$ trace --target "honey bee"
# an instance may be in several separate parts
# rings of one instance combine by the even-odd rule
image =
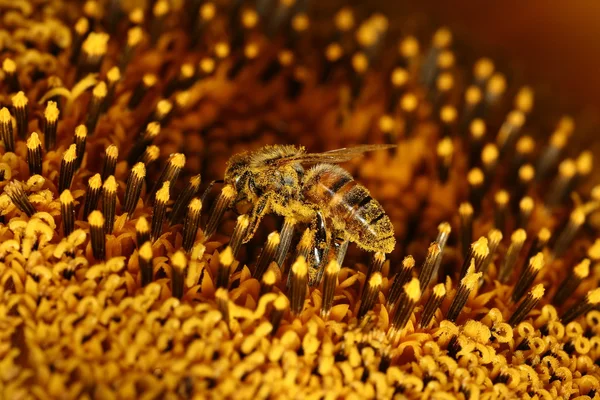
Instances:
[[[379,202],[372,197],[366,188],[354,180],[350,173],[335,164],[345,162],[362,155],[366,152],[395,147],[391,145],[365,145],[334,150],[321,153],[306,153],[304,148],[291,145],[264,146],[255,151],[238,154],[231,157],[225,171],[224,182],[236,190],[232,206],[238,210],[248,209],[249,223],[243,242],[248,242],[254,235],[261,220],[266,214],[273,213],[309,225],[314,233],[314,249],[311,253],[313,267],[318,269],[333,241],[338,238],[354,243],[363,250],[374,252],[390,253],[396,247],[392,223]]]

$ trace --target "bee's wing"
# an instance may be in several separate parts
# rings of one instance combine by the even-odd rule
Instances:
[[[300,154],[277,160],[277,164],[279,165],[291,163],[312,164],[323,163],[330,163],[332,164],[345,162],[361,156],[366,152],[367,152],[392,148],[397,146],[395,145],[381,144],[373,144],[371,145],[363,145],[347,148],[343,148],[320,153],[308,153]]]

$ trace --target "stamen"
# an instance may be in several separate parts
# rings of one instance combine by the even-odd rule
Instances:
[[[110,176],[115,174],[116,166],[119,152],[118,147],[114,145],[111,145],[106,148],[104,160],[102,170],[102,175],[101,175],[103,182]]]
[[[173,297],[180,299],[184,296],[184,286],[187,267],[187,258],[184,252],[178,250],[171,258],[171,292]]]
[[[141,286],[144,287],[153,281],[153,253],[151,244],[148,240],[139,247],[138,262],[140,270],[141,282]]]
[[[127,108],[131,110],[135,109],[143,100],[150,89],[157,85],[158,78],[153,74],[145,74],[139,84],[134,88],[128,103]]]
[[[471,205],[475,214],[479,214],[485,190],[485,177],[482,171],[478,168],[473,168],[467,175],[467,180],[469,184],[469,202]]]
[[[99,82],[95,87],[92,92],[93,96],[89,105],[85,125],[87,129],[90,136],[94,134],[99,117],[104,105],[108,92],[107,85],[103,82]]]
[[[495,73],[489,80],[486,86],[485,101],[488,109],[498,104],[499,100],[505,92],[507,84],[506,79],[501,73]]]
[[[176,153],[171,155],[166,166],[165,166],[151,191],[148,194],[148,199],[152,199],[159,188],[165,184],[163,183],[168,183],[171,188],[174,184],[185,164],[186,158],[182,153]]]
[[[515,97],[514,105],[516,109],[524,113],[525,114],[529,114],[533,108],[534,100],[534,93],[531,87],[525,86],[520,89]]]
[[[527,197],[523,197],[519,203],[519,214],[517,220],[517,227],[520,229],[526,229],[528,225],[529,221],[535,205],[533,199],[528,196]]]
[[[284,294],[280,294],[274,302],[273,305],[273,309],[270,316],[270,321],[272,328],[271,335],[275,335],[280,326],[282,320],[286,310],[291,306],[288,299]]]
[[[597,288],[588,292],[584,299],[574,305],[565,312],[560,318],[563,325],[566,325],[580,316],[585,314],[592,309],[597,306],[600,302],[600,288]]]
[[[473,70],[474,80],[476,84],[480,86],[484,86],[492,76],[495,71],[495,66],[492,60],[484,57],[477,60],[474,65]]]
[[[106,180],[103,185],[102,190],[102,208],[103,214],[105,218],[105,234],[112,234],[114,227],[116,208],[117,192],[118,186],[116,181],[113,175],[110,175]]]
[[[585,223],[586,215],[582,205],[581,207],[575,208],[570,215],[566,225],[558,237],[552,249],[551,255],[553,259],[562,257],[569,247],[583,224]]]
[[[91,212],[96,209],[98,201],[99,200],[102,188],[102,180],[100,174],[96,174],[88,180],[88,182],[85,201],[84,205],[84,209],[82,219],[87,220]]]
[[[544,267],[545,263],[543,253],[539,252],[533,257],[531,257],[527,266],[523,271],[517,282],[514,287],[512,295],[512,301],[515,302],[519,301],[533,282],[540,270]]]
[[[469,251],[469,247],[472,242],[473,230],[473,216],[474,212],[473,208],[470,203],[461,203],[459,207],[460,225],[460,241],[462,252],[463,257],[467,257]]]
[[[60,168],[58,190],[61,194],[65,189],[70,189],[74,173],[75,172],[77,156],[76,151],[76,145],[72,144],[63,155]]]
[[[76,22],[74,26],[74,34],[72,39],[71,48],[71,53],[69,59],[70,63],[74,64],[80,59],[81,49],[83,42],[87,35],[90,29],[90,24],[88,19],[84,17],[80,17]]]
[[[480,269],[476,272],[482,272],[482,275],[485,275],[487,270],[493,259],[499,244],[502,240],[503,236],[502,232],[496,229],[494,229],[489,232],[488,237],[488,244],[489,252],[483,263],[482,262]]]
[[[532,186],[535,176],[535,171],[533,167],[529,164],[525,164],[519,168],[518,172],[516,188],[515,186],[514,191],[514,199],[513,206],[518,206],[517,202],[523,199],[528,194],[529,190]]]
[[[122,54],[121,59],[119,63],[119,68],[121,71],[125,71],[134,54],[135,50],[143,38],[144,33],[142,27],[137,26],[130,28],[127,32],[127,39],[125,48]]]
[[[577,164],[571,159],[566,159],[560,163],[558,170],[558,175],[547,193],[545,200],[546,205],[550,208],[557,206],[565,201],[573,188],[573,183],[575,180],[577,173]]]
[[[446,137],[439,142],[437,147],[438,165],[438,175],[440,182],[445,183],[447,182],[451,165],[454,148],[452,141],[450,137]]]
[[[444,300],[446,296],[446,291],[445,287],[443,283],[439,283],[433,287],[433,291],[423,309],[421,317],[420,327],[424,328],[428,328],[434,315],[436,311]]]
[[[8,152],[15,152],[15,145],[12,118],[9,111],[5,106],[0,109],[0,139],[4,143],[5,151]]]
[[[215,296],[217,307],[221,313],[223,321],[229,326],[230,322],[230,316],[229,295],[229,291],[225,288],[218,288],[215,292]]]
[[[140,158],[140,161],[145,164],[146,168],[147,167],[158,159],[160,155],[160,151],[159,147],[154,145],[149,145],[146,149]]]
[[[155,109],[149,117],[147,123],[153,122],[157,122],[163,126],[167,124],[170,116],[173,109],[173,105],[172,102],[166,99],[161,99],[156,105]]]
[[[201,182],[201,177],[199,174],[192,177],[189,182],[185,189],[179,195],[175,201],[170,217],[170,224],[172,225],[178,223],[184,215],[188,205],[194,196],[196,196],[199,190]]]
[[[360,307],[358,311],[357,316],[358,320],[360,320],[365,316],[367,312],[371,310],[375,304],[378,298],[381,288],[383,280],[382,276],[380,272],[375,272],[368,281],[364,289],[362,294]]]
[[[582,281],[589,276],[591,263],[589,259],[586,258],[576,265],[558,287],[558,289],[553,298],[551,303],[558,306],[564,304],[579,286]]]
[[[380,252],[376,252],[373,256],[370,263],[366,274],[365,281],[366,282],[368,282],[373,274],[377,272],[381,272],[384,262],[385,264],[386,258],[385,253]]]
[[[184,220],[182,232],[183,239],[182,246],[186,252],[190,252],[194,244],[199,226],[202,206],[202,202],[197,198],[193,198],[190,202],[187,208],[187,212]]]
[[[577,184],[590,175],[593,170],[594,165],[593,162],[593,153],[590,151],[584,151],[577,157],[576,162],[577,174],[575,178],[571,181],[570,188],[566,191],[570,191],[575,188]]]
[[[74,199],[70,191],[66,189],[60,196],[61,216],[64,236],[66,237],[72,233],[74,229],[75,218]]]
[[[213,204],[209,213],[209,219],[206,226],[205,231],[205,238],[208,239],[213,236],[217,229],[219,223],[224,213],[230,206],[235,197],[235,190],[231,185],[227,185],[222,188],[220,195]]]
[[[403,290],[396,304],[394,304],[394,314],[390,321],[390,327],[388,333],[388,337],[390,337],[393,341],[406,325],[412,314],[415,306],[421,295],[421,284],[417,278],[414,278],[404,286]]]
[[[105,237],[104,228],[105,220],[103,214],[99,210],[95,210],[90,213],[88,220],[90,228],[91,243],[93,255],[96,260],[105,260]]]
[[[227,246],[225,250],[219,255],[219,264],[217,272],[216,283],[216,288],[229,288],[229,281],[231,273],[232,273],[231,268],[235,260],[231,246]]]
[[[331,310],[333,303],[340,267],[336,260],[331,260],[325,269],[322,286],[322,292],[323,296],[321,308],[321,316],[323,319],[327,319]]]
[[[412,272],[415,265],[415,261],[412,256],[408,255],[403,259],[400,271],[397,272],[388,294],[387,308],[391,311],[401,295],[404,286],[412,277]],[[428,255],[435,253],[435,247],[433,243],[428,250]]]
[[[148,152],[151,146],[149,146],[156,137],[157,137],[161,130],[160,124],[157,122],[152,122],[147,124],[145,132],[141,136],[134,144],[128,154],[127,159],[129,166],[134,164],[140,159],[140,155],[143,159],[146,154],[144,151]],[[142,160],[147,167],[149,162]],[[158,159],[158,153],[157,155],[153,160]],[[158,147],[156,147],[156,154],[158,151]]]
[[[518,306],[507,322],[507,323],[513,327],[517,326],[520,323],[524,320],[532,309],[536,307],[539,302],[544,295],[545,291],[543,284],[538,284],[532,288],[526,297]]]
[[[407,70],[400,67],[398,67],[393,69],[390,75],[390,81],[392,85],[392,91],[388,105],[386,110],[388,114],[394,114],[397,108],[398,102],[399,100],[405,93],[406,88],[409,81],[409,74]]]
[[[548,146],[540,156],[536,168],[537,173],[536,178],[536,182],[542,182],[547,178],[549,174],[556,166],[566,145],[568,142],[569,134],[562,130],[558,129],[551,136]]]
[[[27,195],[24,190],[23,183],[14,179],[13,181],[8,182],[4,188],[4,192],[8,195],[13,204],[21,211],[25,213],[28,217],[32,217],[36,212],[36,210],[30,201]]]
[[[418,107],[419,103],[417,96],[413,93],[407,93],[400,99],[400,106],[404,119],[404,132],[406,137],[409,137],[413,130],[415,123],[415,114]]]
[[[494,198],[495,202],[494,217],[494,227],[502,232],[506,232],[506,225],[508,217],[508,206],[510,199],[508,192],[504,190],[499,190],[496,194]]]
[[[30,176],[42,174],[42,145],[38,135],[36,132],[33,132],[30,137],[27,141],[27,161],[28,163]]]
[[[506,255],[504,262],[500,268],[498,272],[498,280],[503,283],[507,282],[511,275],[519,255],[527,238],[526,232],[522,229],[517,229],[511,236],[511,243]]]
[[[481,119],[477,118],[472,120],[469,126],[469,141],[468,139],[469,147],[469,165],[472,169],[476,165],[480,155],[482,153],[486,132],[486,127],[485,122]]]
[[[482,266],[489,254],[488,242],[487,238],[482,236],[475,242],[471,244],[468,255],[464,260],[463,264],[461,269],[460,278],[463,278],[466,274],[472,263],[474,263],[475,269],[475,273],[481,270]]]
[[[523,135],[525,136],[520,137],[516,143],[516,151],[512,159],[510,170],[508,178],[508,181],[513,182],[517,177],[517,173],[521,167],[531,160],[534,151],[536,147],[536,143],[532,137],[527,135]],[[533,169],[533,165],[531,168]]]
[[[468,126],[472,136],[475,136],[481,139],[485,136],[485,123],[480,119],[475,117],[480,115],[484,105],[482,102],[483,98],[482,89],[473,85],[466,88],[464,98],[464,102],[463,113],[461,119],[461,125],[466,128]],[[473,151],[476,149],[471,149],[471,155],[474,156],[470,158],[472,165],[476,159],[478,159],[483,141],[478,139],[476,143],[479,147],[478,151]],[[476,131],[474,129],[473,123],[478,120]]]
[[[74,143],[76,147],[76,157],[77,155],[76,168],[78,169],[80,168],[85,154],[87,138],[87,128],[82,124],[75,127],[75,134]]]
[[[22,140],[26,139],[28,128],[29,114],[28,103],[28,99],[22,91],[19,91],[16,95],[11,98],[12,104],[14,110],[18,137]]]
[[[109,35],[105,33],[101,33],[91,32],[84,41],[81,48],[82,52],[79,61],[77,72],[77,81],[81,78],[90,73],[94,73],[99,72],[101,64],[106,53],[107,49],[107,44],[109,39]]]
[[[102,104],[101,113],[103,113],[107,111],[113,103],[117,84],[121,79],[121,73],[118,67],[114,66],[107,73],[107,79],[108,85],[107,92],[105,100]]]
[[[296,316],[300,314],[303,310],[306,296],[308,289],[308,266],[305,259],[302,257],[298,257],[291,268],[289,287],[291,311]]]
[[[137,220],[135,225],[136,235],[136,239],[137,247],[141,249],[141,246],[145,243],[150,241],[150,228],[147,220],[144,216],[140,216]]]
[[[146,175],[146,169],[143,163],[139,162],[132,168],[127,180],[124,197],[123,212],[128,214],[128,218],[132,215],[140,198],[141,193]]]
[[[296,220],[290,217],[286,217],[281,231],[280,238],[280,242],[275,255],[275,261],[280,268],[282,267],[286,257],[287,257],[294,233],[296,224]],[[293,298],[292,301],[293,304]]]
[[[269,266],[272,262],[275,256],[276,251],[280,243],[280,234],[276,231],[269,234],[267,238],[267,241],[261,252],[254,269],[253,278],[260,280],[263,275]]]
[[[550,230],[544,227],[545,228],[541,228],[537,235],[533,240],[526,259],[528,259],[540,252],[543,252],[549,242],[551,238],[551,234]]]
[[[167,206],[170,199],[170,184],[168,181],[163,183],[161,188],[156,192],[155,201],[153,209],[152,219],[151,224],[151,239],[153,242],[157,240],[161,234],[163,230],[163,226],[167,210]]]
[[[446,319],[454,323],[458,318],[472,291],[476,288],[482,273],[480,272],[475,272],[475,262],[473,259],[467,273],[461,281],[458,289],[446,315]]]
[[[49,101],[46,107],[44,114],[44,125],[43,129],[45,141],[46,152],[54,148],[56,144],[56,135],[58,119],[60,111],[57,106],[57,103],[53,101]]]
[[[496,143],[498,147],[500,154],[504,154],[513,146],[516,141],[517,135],[525,123],[525,115],[521,111],[513,110],[507,116],[505,121],[502,125],[497,136]]]
[[[277,275],[274,269],[269,268],[263,275],[261,281],[261,285],[260,289],[259,298],[266,294],[271,292],[273,287],[277,281]],[[273,268],[278,268],[273,262],[272,264]]]
[[[159,0],[154,3],[152,10],[152,19],[150,29],[150,34],[151,42],[152,46],[156,46],[158,40],[162,34],[163,30],[163,25],[165,25],[165,20],[170,11],[170,5],[168,1],[164,0]]]
[[[242,244],[242,241],[248,229],[249,223],[249,219],[248,215],[240,215],[237,219],[236,225],[231,237],[229,246],[231,247],[234,259],[236,257]]]
[[[425,291],[429,285],[438,259],[441,255],[441,251],[440,247],[438,243],[433,242],[428,249],[427,256],[422,266],[421,270],[419,274],[419,282],[422,284],[421,291]],[[404,270],[404,263],[403,268]]]
[[[7,84],[9,91],[9,93],[13,93],[21,91],[21,86],[18,77],[17,70],[17,66],[15,62],[10,58],[6,58],[2,64],[2,69],[5,75],[4,80]]]

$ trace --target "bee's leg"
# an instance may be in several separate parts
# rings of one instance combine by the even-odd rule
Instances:
[[[250,241],[255,234],[262,219],[269,209],[270,196],[266,195],[262,195],[257,201],[251,210],[249,214],[249,224],[244,237],[243,243]]]
[[[318,285],[322,277],[325,266],[325,261],[328,255],[330,247],[330,234],[327,228],[326,220],[320,211],[317,211],[311,228],[314,233],[313,240],[313,247],[310,255],[311,261],[311,267],[318,273],[310,275],[314,277],[310,283],[312,285]]]

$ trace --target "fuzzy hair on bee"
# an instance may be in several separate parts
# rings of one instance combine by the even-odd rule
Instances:
[[[393,224],[378,201],[371,197],[367,189],[356,181],[348,171],[335,164],[345,162],[360,156],[365,152],[386,149],[390,145],[365,145],[319,153],[307,153],[304,148],[290,145],[264,146],[257,150],[235,155],[229,160],[223,181],[235,191],[230,205],[240,212],[247,210],[249,225],[243,241],[248,242],[254,235],[262,219],[266,214],[273,213],[309,226],[313,235],[312,267],[318,267],[336,238],[355,243],[361,249],[371,252],[391,253],[395,246]]]

